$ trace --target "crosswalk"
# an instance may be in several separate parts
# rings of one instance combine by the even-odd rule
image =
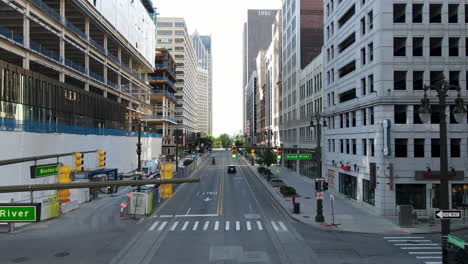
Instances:
[[[421,236],[393,236],[391,237],[383,237],[386,241],[403,250],[408,251],[408,254],[415,256],[415,258],[421,261],[426,264],[442,264],[442,251],[441,246],[437,243],[432,242],[432,241]]]
[[[265,231],[265,223],[259,220],[251,221],[235,221],[228,220],[220,221],[222,220],[192,221],[188,220],[186,221],[177,219],[175,220],[158,220],[154,221],[148,229],[149,232],[154,231],[162,231],[169,228],[169,231],[206,231],[232,231],[236,232],[241,231],[251,232],[256,231]],[[275,232],[287,232],[288,230],[287,226],[281,221],[270,221],[271,226]]]

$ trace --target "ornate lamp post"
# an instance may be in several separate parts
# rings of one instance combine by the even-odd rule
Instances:
[[[310,123],[310,127],[316,129],[316,148],[315,153],[317,157],[316,176],[316,181],[318,177],[319,179],[318,190],[315,191],[322,192],[322,181],[323,183],[322,174],[322,164],[321,133],[322,126],[321,122],[322,116],[317,112],[312,118]],[[315,220],[317,222],[324,222],[323,209],[323,199],[317,199],[317,210]],[[325,120],[323,120],[323,127],[327,127]]]

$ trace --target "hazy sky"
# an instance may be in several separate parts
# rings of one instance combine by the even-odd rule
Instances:
[[[279,9],[281,6],[281,0],[238,0],[234,1],[218,0],[152,0],[158,9],[157,11],[161,17],[184,17],[189,31],[192,33],[195,29],[201,34],[212,35],[213,63],[213,127],[213,134],[217,136],[222,133],[234,134],[239,132],[242,128],[242,35],[243,25],[246,20],[247,9]]]

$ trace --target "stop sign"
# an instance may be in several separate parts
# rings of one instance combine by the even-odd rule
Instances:
[[[127,206],[128,205],[124,202],[123,201],[120,205],[121,208],[126,208]]]
[[[131,199],[132,195],[132,193],[130,192],[127,193],[127,198],[130,199]]]

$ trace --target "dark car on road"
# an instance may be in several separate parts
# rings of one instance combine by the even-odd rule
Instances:
[[[229,165],[228,168],[228,173],[236,173],[236,167],[233,165]]]

